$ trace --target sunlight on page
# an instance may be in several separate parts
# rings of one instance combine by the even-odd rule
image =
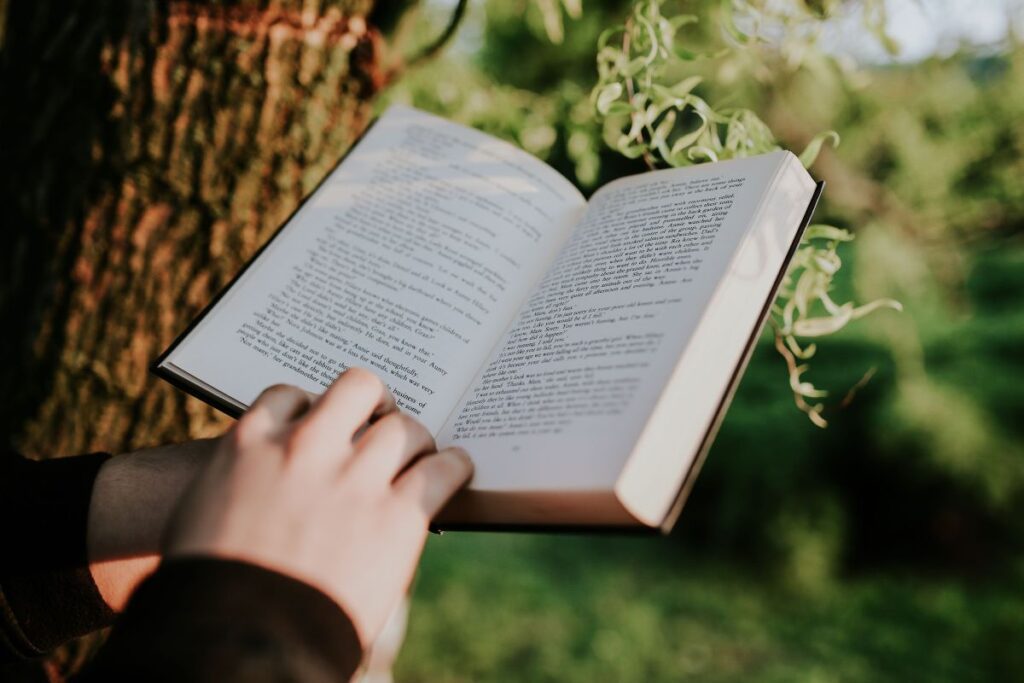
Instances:
[[[567,490],[612,488],[712,296],[724,278],[783,157],[778,153],[701,168],[675,169],[642,174],[613,182],[595,194],[583,219],[478,376],[439,438],[439,444],[456,443],[474,454],[476,470],[473,486],[480,489]]]
[[[585,207],[584,199],[567,180],[523,151],[474,131],[415,110],[399,107],[388,110],[168,361],[246,406],[271,383],[291,383],[320,392],[347,366],[361,366],[373,370],[388,382],[403,409],[420,418],[435,434]]]

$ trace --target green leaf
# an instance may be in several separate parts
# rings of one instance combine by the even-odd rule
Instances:
[[[817,348],[816,344],[812,343],[805,348],[801,348],[796,338],[791,335],[787,335],[784,339],[785,344],[796,357],[805,360],[812,358],[816,352]]]
[[[547,37],[553,44],[561,44],[564,37],[564,28],[562,19],[561,8],[552,0],[536,0],[536,6],[540,12]]]
[[[626,136],[631,140],[639,140],[642,134],[645,121],[643,112],[634,111],[632,114],[630,128]]]
[[[688,148],[696,142],[707,126],[707,122],[703,121],[699,127],[693,131],[682,135],[673,142],[672,149],[672,154],[674,155],[679,153],[684,149]]]
[[[608,116],[613,116],[626,115],[630,114],[633,110],[632,106],[627,102],[616,100],[610,105],[605,113]]]
[[[676,120],[676,112],[671,110],[666,113],[663,119],[654,130],[652,137],[652,143],[658,150],[662,157],[667,160],[672,156],[667,144],[667,140],[674,127]]]
[[[606,46],[599,50],[597,56],[598,63],[608,68],[617,67],[625,62],[625,55],[619,46]]]
[[[890,308],[902,312],[902,305],[897,301],[890,299],[879,299],[855,308],[851,303],[844,304],[838,308],[835,314],[829,317],[816,317],[797,320],[793,325],[793,331],[797,336],[808,337],[817,337],[832,334],[843,328],[849,322],[863,317],[880,308]]]
[[[793,331],[795,335],[805,337],[816,337],[830,335],[842,329],[852,318],[854,307],[849,303],[842,306],[838,314],[830,316],[803,318],[794,322]]]
[[[721,27],[735,40],[741,44],[745,44],[749,41],[749,37],[740,30],[736,24],[733,12],[733,0],[722,0],[720,4],[721,14]]]
[[[791,300],[801,316],[806,315],[812,301],[816,296],[816,292],[820,287],[820,283],[816,273],[809,270],[804,270],[798,279],[792,293]]]
[[[841,261],[836,253],[821,251],[812,255],[811,263],[818,271],[827,275],[832,275],[840,269],[841,265]]]
[[[853,310],[851,318],[855,320],[859,319],[881,308],[889,308],[900,312],[904,311],[901,302],[891,299],[879,299],[857,307]]]
[[[625,27],[620,25],[613,27],[603,30],[598,39],[598,50],[599,52],[608,46],[614,36],[625,31]]]
[[[675,46],[673,51],[680,60],[687,61],[697,61],[702,55],[699,53],[689,49],[677,46]]]
[[[670,88],[664,86],[659,84],[652,84],[651,89],[655,96],[654,100],[659,106],[668,107],[678,107],[682,105],[680,99],[673,94]]]
[[[818,398],[827,396],[829,392],[822,390],[816,389],[812,383],[799,381],[800,375],[808,369],[807,365],[796,366],[790,376],[790,385],[793,392],[798,395],[809,398]]]
[[[671,44],[674,40],[675,30],[674,26],[670,22],[663,18],[659,18],[657,22],[657,26],[660,37],[660,42],[666,45]]]
[[[811,224],[805,231],[803,238],[804,240],[823,239],[839,242],[848,242],[854,240],[854,235],[847,230],[824,224]]]
[[[677,15],[668,19],[668,21],[672,24],[673,28],[677,29],[683,26],[691,24],[695,24],[699,22],[699,16],[692,14],[685,14],[683,15]]]
[[[630,159],[634,159],[643,155],[646,150],[646,145],[634,143],[634,138],[627,135],[622,135],[618,137],[614,146],[617,151]]]
[[[626,78],[631,78],[644,69],[651,60],[645,56],[641,56],[628,61],[621,69],[622,76]]]
[[[650,48],[646,56],[646,62],[653,62],[657,57],[659,44],[657,31],[655,25],[649,20],[642,16],[636,16],[635,18],[638,25],[643,28],[647,39],[650,44]]]
[[[674,165],[682,165],[679,161],[683,151],[696,143],[705,130],[708,125],[708,120],[698,113],[701,118],[701,124],[694,130],[679,136],[673,143],[670,152],[670,157],[669,161]],[[685,156],[686,160],[689,160],[689,156]]]
[[[702,82],[703,78],[699,76],[692,76],[682,80],[670,88],[670,92],[677,97],[682,97],[689,94],[694,88]]]
[[[809,168],[816,160],[820,152],[822,145],[827,141],[831,141],[833,147],[838,146],[840,142],[840,138],[837,132],[830,130],[817,134],[808,144],[804,150],[799,156],[799,160],[805,168]]]
[[[718,156],[716,152],[710,148],[704,145],[698,145],[690,148],[687,154],[688,158],[692,161],[699,163],[699,159],[703,158],[707,161],[713,162],[718,161]]]
[[[618,82],[614,82],[602,87],[597,95],[596,102],[596,108],[599,113],[603,115],[607,115],[612,104],[614,102],[620,98],[623,92],[623,88],[622,84]]]

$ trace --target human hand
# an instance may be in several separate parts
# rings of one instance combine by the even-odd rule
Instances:
[[[167,540],[167,556],[210,555],[247,561],[302,580],[333,598],[351,618],[364,648],[370,646],[411,582],[432,518],[472,474],[472,464],[462,451],[450,448],[436,453],[432,436],[419,422],[399,411],[384,384],[367,370],[349,369],[318,399],[295,387],[280,385],[267,389],[222,440],[208,468],[197,479],[181,503]]]
[[[90,501],[87,525],[87,548],[90,572],[103,599],[115,611],[121,610],[138,584],[155,569],[159,561],[160,546],[169,518],[194,477],[212,457],[217,439],[205,439],[147,449],[114,457],[106,461],[97,473]]]

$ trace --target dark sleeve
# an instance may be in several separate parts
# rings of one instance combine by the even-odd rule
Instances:
[[[335,602],[315,588],[284,575],[243,562],[209,558],[186,558],[167,561],[136,590],[95,661],[84,673],[81,681],[133,680],[158,682],[165,681],[245,681],[254,683],[288,681],[336,683],[349,680],[358,667],[363,653],[353,624]]]
[[[97,589],[88,566],[86,539],[89,504],[96,475],[108,454],[96,454],[36,462],[7,450],[0,452],[0,660],[39,656],[68,640],[110,624],[114,616]]]

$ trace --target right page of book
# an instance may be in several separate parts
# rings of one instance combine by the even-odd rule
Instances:
[[[477,468],[472,488],[479,490],[595,490],[612,488],[715,291],[727,273],[761,205],[786,162],[787,153],[776,153],[716,164],[646,173],[613,182],[594,195],[585,215],[441,431],[438,442],[459,444],[470,452]],[[752,320],[735,332],[748,336]]]

